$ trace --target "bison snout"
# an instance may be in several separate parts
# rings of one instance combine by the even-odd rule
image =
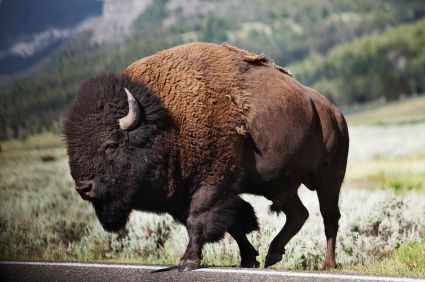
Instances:
[[[84,200],[93,200],[95,197],[95,182],[91,180],[86,180],[82,181],[79,181],[76,186],[75,188],[76,190]]]

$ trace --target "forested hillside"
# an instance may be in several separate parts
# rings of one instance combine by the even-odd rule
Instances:
[[[325,56],[317,55],[310,56],[297,65],[291,68],[303,82],[319,90],[338,104],[348,104],[359,103],[379,99],[393,100],[425,92],[425,20],[421,20],[411,24],[406,24],[379,34],[368,35],[336,46],[329,51]]]
[[[33,133],[45,130],[57,130],[65,108],[74,97],[79,84],[97,73],[107,71],[118,71],[137,59],[177,44],[194,41],[227,42],[254,52],[263,52],[294,72],[297,79],[321,91],[339,105],[362,103],[384,98],[388,100],[421,93],[425,87],[424,75],[425,63],[425,4],[421,1],[320,0],[269,1],[265,0],[239,1],[191,1],[195,8],[185,5],[185,1],[173,0],[159,0],[152,3],[134,23],[134,34],[121,45],[105,47],[93,46],[88,43],[90,33],[80,34],[64,45],[51,56],[27,72],[0,82],[1,89],[0,116],[0,139],[21,138]]]

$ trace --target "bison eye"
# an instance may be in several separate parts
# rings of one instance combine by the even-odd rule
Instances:
[[[116,141],[110,140],[108,140],[102,144],[99,148],[99,152],[103,151],[107,152],[112,150],[118,147],[118,143]]]

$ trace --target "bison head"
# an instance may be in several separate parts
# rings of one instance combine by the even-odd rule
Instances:
[[[154,170],[155,162],[159,162],[161,155],[158,151],[158,136],[166,128],[168,116],[158,99],[153,95],[142,85],[123,75],[105,74],[83,83],[73,103],[66,114],[63,132],[66,143],[71,173],[76,185],[76,189],[83,199],[92,202],[98,218],[105,230],[110,231],[117,231],[124,227],[137,199],[142,197],[143,188],[150,171]]]

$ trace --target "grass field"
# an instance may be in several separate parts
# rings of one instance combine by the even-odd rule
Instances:
[[[68,167],[66,154],[59,137],[52,135],[40,135],[22,143],[15,141],[3,143],[0,158],[0,259],[34,259],[76,261],[107,261],[135,263],[175,264],[184,251],[188,240],[185,229],[174,222],[170,216],[133,212],[126,230],[116,235],[103,231],[90,204],[81,200],[74,190]],[[338,271],[349,272],[371,273],[425,277],[425,220],[425,132],[425,122],[412,124],[374,125],[359,123],[350,127],[351,143],[349,162],[346,180],[342,190],[340,204],[342,216],[337,248]],[[316,194],[301,187],[299,194],[311,215],[303,228],[288,245],[283,261],[273,267],[279,269],[298,269],[315,270],[320,268],[324,257],[325,237]],[[285,221],[284,215],[268,214],[269,201],[259,197],[244,195],[253,205],[259,218],[261,231],[250,234],[249,239],[260,252],[259,259],[263,262],[269,243]],[[203,249],[204,264],[234,266],[240,262],[236,244],[228,235],[220,243],[209,244]],[[46,156],[52,156],[56,159],[47,163],[40,160]],[[353,116],[349,118],[350,126],[353,119],[361,120]]]
[[[348,115],[348,120],[351,125],[394,125],[413,124],[425,122],[425,96],[424,95],[402,101],[396,101],[388,103],[384,105],[379,104],[379,103],[374,106],[368,107],[367,109],[360,112]]]
[[[63,141],[59,135],[48,132],[44,132],[46,133],[42,133],[35,135],[31,136],[24,140],[14,140],[6,141],[0,144],[2,151],[6,152],[17,151],[37,149],[54,148],[59,147],[63,147],[64,145]]]

